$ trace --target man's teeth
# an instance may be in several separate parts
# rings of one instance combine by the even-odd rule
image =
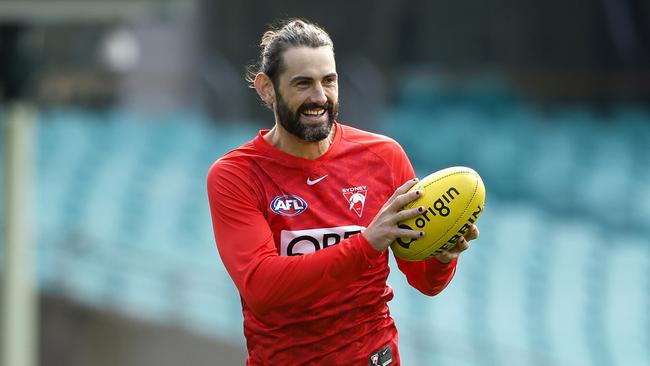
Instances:
[[[308,109],[303,111],[303,114],[311,116],[317,116],[322,115],[325,113],[325,109],[324,108],[321,108],[317,109]]]

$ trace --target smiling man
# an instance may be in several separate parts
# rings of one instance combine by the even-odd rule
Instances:
[[[407,192],[418,181],[403,149],[392,139],[338,123],[338,82],[333,43],[324,29],[308,21],[292,19],[265,33],[262,38],[259,64],[248,74],[248,79],[264,103],[274,112],[275,125],[269,130],[262,130],[255,138],[217,160],[208,172],[207,186],[215,237],[220,256],[241,295],[248,354],[247,365],[400,365],[397,330],[387,304],[394,296],[388,283],[388,246],[399,237],[414,238],[424,236],[423,232],[398,228],[397,222],[422,213],[422,206],[402,211],[405,204],[416,199],[421,192]],[[473,226],[465,238],[460,238],[456,246],[429,260],[412,263],[397,259],[398,266],[412,286],[428,296],[436,295],[446,287],[453,277],[458,257],[478,235],[478,229]]]

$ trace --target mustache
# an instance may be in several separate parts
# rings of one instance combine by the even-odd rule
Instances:
[[[300,106],[297,111],[298,114],[300,114],[306,110],[310,109],[321,108],[325,109],[331,116],[333,109],[333,105],[334,104],[329,101],[325,102],[327,103],[322,104],[311,102],[313,103],[305,103]]]

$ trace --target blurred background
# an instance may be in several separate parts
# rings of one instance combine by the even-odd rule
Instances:
[[[214,242],[205,188],[206,171],[215,159],[273,125],[272,117],[243,79],[244,67],[257,59],[259,38],[269,23],[291,16],[305,17],[324,26],[334,40],[340,77],[341,122],[394,137],[406,149],[420,177],[453,164],[473,167],[483,176],[488,192],[485,212],[480,221],[481,237],[461,259],[454,282],[441,294],[431,299],[410,288],[397,269],[389,279],[397,294],[390,305],[399,328],[403,365],[649,365],[650,357],[650,2],[644,0],[344,1],[94,0],[1,0],[0,5],[0,244],[2,295],[2,364],[7,366],[156,365],[244,365],[245,350],[239,297],[219,258]]]

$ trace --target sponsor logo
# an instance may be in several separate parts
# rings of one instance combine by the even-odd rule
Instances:
[[[336,227],[290,231],[286,230],[281,230],[280,256],[292,256],[308,254],[338,244],[341,240],[349,238],[351,236],[362,232],[366,228],[361,226],[352,225]]]
[[[346,188],[342,189],[342,193],[349,205],[349,210],[353,210],[360,218],[362,215],[364,206],[367,194],[367,186],[356,186],[358,187]]]
[[[447,205],[448,204],[461,194],[455,187],[450,187],[442,196],[435,201],[433,203],[430,207],[426,207],[423,213],[418,217],[414,221],[416,228],[420,229],[424,229],[427,224],[431,222],[432,218],[437,216],[446,217],[452,212]],[[403,238],[397,238],[397,243],[405,249],[410,249],[410,244],[418,239],[409,239],[407,243]],[[415,229],[405,224],[400,224],[399,227],[403,229],[413,230]],[[456,244],[454,239],[454,243],[452,246]],[[455,192],[456,196],[453,196]]]
[[[369,358],[369,366],[386,366],[392,364],[392,351],[389,344],[386,347],[378,352],[372,354]]]
[[[285,216],[295,216],[300,214],[306,210],[308,206],[306,201],[300,197],[296,195],[290,194],[286,194],[275,197],[271,202],[270,209],[276,213]]]
[[[311,180],[308,176],[307,181],[307,185],[311,186],[316,184],[327,177],[329,175],[325,175],[321,177],[314,180]]]

